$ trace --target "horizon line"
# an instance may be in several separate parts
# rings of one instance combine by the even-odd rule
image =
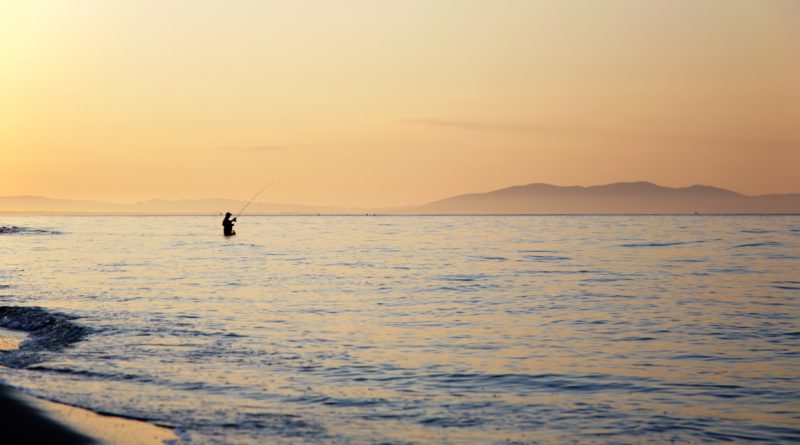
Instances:
[[[730,192],[746,197],[759,197],[800,195],[800,191],[794,192],[784,192],[757,194],[747,194],[730,189],[713,185],[697,183],[686,186],[665,186],[646,180],[638,180],[634,181],[620,181],[590,185],[560,185],[542,182],[532,182],[507,186],[486,191],[464,192],[447,196],[418,204],[368,206],[350,205],[311,204],[293,202],[281,202],[253,201],[259,204],[282,205],[354,210],[361,209],[393,209],[419,206],[463,195],[486,194],[517,187],[523,187],[541,185],[563,188],[580,188],[584,189],[622,184],[647,184],[662,188],[677,190],[698,187],[712,188]],[[176,202],[185,201],[234,201],[240,203],[246,201],[239,198],[204,197],[200,198],[167,198],[155,197],[126,201],[116,201],[92,198],[67,198],[30,194],[22,194],[18,195],[0,195],[0,199],[17,198],[30,198],[69,201],[79,201],[118,205],[130,205],[141,204],[156,201]]]

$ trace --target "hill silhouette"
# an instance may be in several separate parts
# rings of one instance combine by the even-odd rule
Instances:
[[[649,182],[621,182],[610,184],[586,187],[576,186],[557,186],[539,183],[511,187],[485,193],[465,194],[437,201],[412,209],[416,213],[467,214],[535,214],[558,213],[592,214],[639,213],[672,214],[681,213],[800,213],[800,194],[748,196],[728,190],[710,186],[698,185],[680,188],[663,187]]]

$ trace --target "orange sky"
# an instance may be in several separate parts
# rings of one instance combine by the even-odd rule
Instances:
[[[644,179],[668,186],[711,184],[750,194],[800,192],[800,2],[793,0],[550,0],[406,0],[399,2],[306,0],[302,1],[238,0],[3,0],[0,13],[0,195],[34,194],[55,197],[128,201],[152,198],[247,198],[272,178],[279,182],[261,200],[344,206],[414,205],[455,194],[535,182],[584,185]]]

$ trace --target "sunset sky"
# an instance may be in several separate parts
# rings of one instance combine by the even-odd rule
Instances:
[[[473,0],[297,0],[2,0],[0,12],[0,196],[30,194],[54,197],[127,201],[154,198],[248,198],[272,178],[279,182],[259,200],[342,206],[414,205],[452,195],[534,182],[579,186],[642,179],[670,186],[710,184],[749,194],[800,192],[800,0],[605,0],[599,1]]]

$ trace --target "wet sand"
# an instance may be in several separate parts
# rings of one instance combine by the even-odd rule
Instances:
[[[98,414],[91,411],[45,400],[26,395],[8,387],[0,387],[0,417],[3,431],[2,442],[7,445],[41,443],[56,443],[66,445],[91,444],[118,444],[122,445],[133,444],[161,444],[178,438],[172,430],[142,421]]]
[[[6,387],[0,387],[0,419],[2,419],[3,443],[8,444],[55,443],[66,445],[99,443],[89,437],[68,428],[48,418],[40,411],[21,401],[18,393]]]

